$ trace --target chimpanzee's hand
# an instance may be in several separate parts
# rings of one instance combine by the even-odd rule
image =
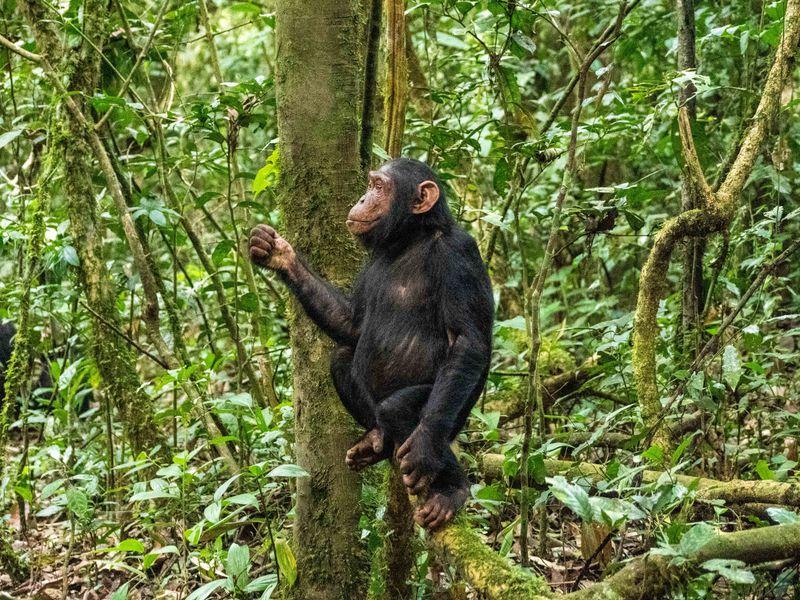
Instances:
[[[269,225],[261,224],[250,230],[249,249],[251,261],[256,265],[278,271],[284,271],[290,268],[296,257],[295,253],[290,244]]]
[[[447,441],[443,439],[436,440],[422,424],[417,427],[402,445],[397,450],[396,457],[399,462],[400,470],[403,475],[403,482],[410,493],[418,495],[425,491],[444,466],[442,445],[447,445]]]

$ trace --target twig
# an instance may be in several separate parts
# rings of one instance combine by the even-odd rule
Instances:
[[[36,63],[42,63],[42,56],[28,51],[16,45],[10,40],[2,35],[0,35],[0,44],[13,52],[26,59]]]
[[[143,347],[131,337],[92,308],[82,300],[79,300],[80,305],[88,311],[99,321],[114,333],[122,338],[147,357],[166,370],[170,370],[170,366],[160,358]]]

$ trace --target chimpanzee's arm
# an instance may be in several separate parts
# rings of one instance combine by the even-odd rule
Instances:
[[[493,313],[493,301],[490,283],[475,242],[470,237],[444,257],[444,275],[439,300],[451,343],[447,357],[440,367],[427,403],[421,412],[419,425],[397,453],[405,483],[417,494],[441,469],[443,452],[457,433],[456,428],[479,395],[487,375],[491,356],[491,333]]]
[[[282,279],[297,298],[312,321],[338,344],[353,346],[357,343],[359,334],[354,323],[352,303],[342,292],[313,271],[300,256],[295,255],[294,260],[284,269],[278,271]]]

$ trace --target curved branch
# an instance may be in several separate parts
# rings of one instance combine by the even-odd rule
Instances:
[[[645,427],[650,429],[647,438],[663,448],[670,448],[669,436],[659,422],[662,409],[656,374],[656,345],[660,336],[656,317],[659,303],[663,295],[672,253],[677,242],[687,237],[704,236],[726,230],[736,210],[736,199],[740,194],[750,174],[767,132],[778,111],[781,92],[791,73],[790,66],[800,38],[800,0],[788,0],[783,37],[766,81],[758,108],[731,169],[715,195],[707,196],[710,201],[704,210],[691,210],[667,221],[655,239],[653,247],[642,269],[634,323],[633,349],[632,358],[635,382]],[[686,114],[679,120],[688,168],[701,185],[705,181],[704,193],[711,193],[694,154]]]

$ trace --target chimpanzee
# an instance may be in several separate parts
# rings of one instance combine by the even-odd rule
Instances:
[[[368,190],[349,212],[346,227],[369,249],[369,260],[358,277],[350,298],[313,272],[286,240],[267,225],[259,225],[251,231],[249,245],[253,263],[277,271],[311,318],[336,344],[331,361],[332,377],[340,399],[352,416],[368,431],[346,454],[346,463],[356,471],[392,456],[393,451],[409,492],[426,496],[415,517],[420,525],[433,530],[450,521],[467,498],[468,482],[450,446],[484,387],[489,367],[492,339],[493,299],[489,278],[474,239],[454,222],[437,176],[426,164],[416,160],[400,157],[369,173]]]
[[[8,321],[4,322],[0,320],[0,407],[5,400],[5,376],[13,351],[13,340],[17,331],[13,321]],[[48,390],[52,390],[52,381],[49,369],[47,366],[47,362],[43,356],[41,360],[43,364],[38,376],[32,383],[34,389],[44,388]],[[48,392],[45,396],[50,397]]]

